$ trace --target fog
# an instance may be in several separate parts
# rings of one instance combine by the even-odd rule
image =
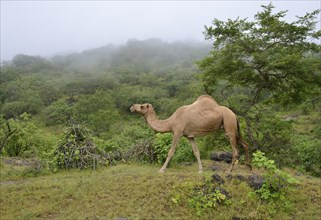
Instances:
[[[93,1],[1,1],[1,60],[9,60],[17,54],[50,56],[72,52],[77,52],[110,44],[124,44],[130,39],[144,40],[151,38],[159,38],[166,41],[205,41],[203,35],[204,25],[210,25],[214,18],[225,20],[229,18],[234,19],[238,17],[253,19],[254,14],[261,10],[260,4],[268,5],[270,1]],[[320,8],[320,1],[272,1],[275,7],[275,11],[289,10],[287,19],[291,21],[297,15],[302,16],[306,13]]]

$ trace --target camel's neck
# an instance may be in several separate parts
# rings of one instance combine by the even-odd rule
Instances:
[[[171,126],[170,121],[169,119],[163,120],[161,120],[157,119],[157,117],[155,111],[150,111],[148,114],[144,115],[145,119],[147,123],[153,130],[157,132],[162,133],[170,132],[171,130]]]

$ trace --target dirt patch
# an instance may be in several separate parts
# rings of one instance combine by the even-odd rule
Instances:
[[[8,180],[6,181],[2,181],[0,182],[0,186],[3,185],[3,186],[6,185],[15,185],[22,184],[26,181],[20,180]]]
[[[5,164],[17,166],[21,166],[34,167],[41,167],[42,165],[41,161],[40,161],[36,159],[29,159],[13,157],[9,157],[11,158],[2,158],[2,162]]]
[[[300,117],[300,113],[294,113],[283,117],[284,120],[287,121],[295,120],[299,118]]]

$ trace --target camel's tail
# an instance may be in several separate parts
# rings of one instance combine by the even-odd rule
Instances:
[[[240,120],[236,119],[237,123],[237,136],[236,134],[237,138],[237,143],[243,146],[243,143],[247,145],[243,140],[242,134],[241,134],[239,121]]]
[[[243,140],[242,135],[240,129],[239,121],[240,120],[236,119],[237,123],[237,133],[236,137],[237,139],[237,143],[243,147],[244,149],[246,164],[250,169],[252,169],[251,164],[249,159],[248,144]]]

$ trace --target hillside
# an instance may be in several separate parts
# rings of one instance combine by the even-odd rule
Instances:
[[[242,18],[224,20],[214,19],[210,26],[204,26],[204,37],[210,43],[190,42],[167,42],[157,39],[138,40],[132,39],[123,45],[104,45],[81,52],[44,57],[19,54],[0,65],[0,219],[7,219],[178,219],[320,219],[321,213],[321,73],[320,44],[321,32],[318,28],[320,10],[309,12],[291,22],[286,17],[287,11],[278,11],[271,2],[254,15],[253,19]],[[199,104],[206,107],[202,110],[192,103],[202,95],[211,95],[218,103]],[[205,172],[198,175],[195,155],[204,161]],[[249,149],[252,171],[244,167],[245,159],[244,152]],[[237,163],[232,174],[226,173],[232,158],[232,151]],[[162,164],[169,166],[165,174],[156,173]],[[195,137],[195,142],[190,138],[213,131],[205,137]],[[237,154],[237,144],[244,146]]]
[[[214,219],[298,219],[317,219],[321,214],[320,206],[321,200],[320,179],[310,177],[301,174],[297,175],[293,174],[299,182],[295,188],[289,192],[287,201],[289,205],[282,208],[277,208],[273,211],[273,207],[262,201],[256,196],[250,197],[248,193],[254,190],[245,182],[235,178],[228,180],[226,171],[229,165],[222,162],[204,161],[205,174],[198,174],[196,162],[191,165],[176,165],[169,168],[165,174],[156,173],[160,165],[147,165],[128,163],[119,164],[115,166],[93,170],[80,170],[63,171],[53,174],[35,177],[21,177],[23,167],[15,165],[4,164],[2,159],[1,168],[1,180],[0,184],[1,198],[0,214],[2,219]],[[219,186],[224,189],[230,194],[229,205],[218,205],[197,216],[195,208],[191,207],[187,201],[182,201],[177,204],[173,202],[179,192],[187,189],[188,184],[199,185],[206,178],[210,179],[214,172],[211,170],[213,166],[220,167],[222,171],[216,171],[226,182]],[[251,172],[244,166],[238,164],[232,175],[249,175],[253,173],[261,173],[262,171],[256,169]],[[214,182],[210,184],[218,184]]]
[[[0,215],[4,219],[181,219],[293,219],[316,219],[320,214],[320,178],[321,174],[320,103],[320,89],[316,88],[304,94],[305,100],[292,100],[282,95],[282,103],[271,99],[272,91],[266,91],[253,105],[251,98],[254,86],[234,84],[218,77],[217,84],[201,72],[198,66],[200,60],[206,61],[210,50],[210,45],[182,42],[169,43],[154,39],[143,41],[130,40],[126,45],[118,46],[110,45],[78,53],[47,58],[20,54],[1,66],[0,97],[0,146],[1,162],[0,167],[1,181]],[[251,155],[263,151],[267,158],[252,156],[252,160],[262,167],[251,172],[243,166],[244,158],[241,148],[239,162],[231,177],[226,172],[228,164],[209,161],[212,151],[232,152],[229,142],[225,137],[223,129],[206,137],[196,138],[205,169],[204,174],[198,174],[193,152],[187,140],[182,138],[166,173],[163,175],[156,173],[166,158],[172,142],[172,134],[155,134],[141,117],[130,112],[129,108],[134,103],[151,103],[160,119],[166,119],[180,106],[190,104],[201,94],[211,94],[219,103],[232,109],[238,116],[242,135],[249,144]],[[248,180],[253,173],[265,177],[266,184],[254,189],[249,186]],[[210,84],[211,90],[204,91]]]

